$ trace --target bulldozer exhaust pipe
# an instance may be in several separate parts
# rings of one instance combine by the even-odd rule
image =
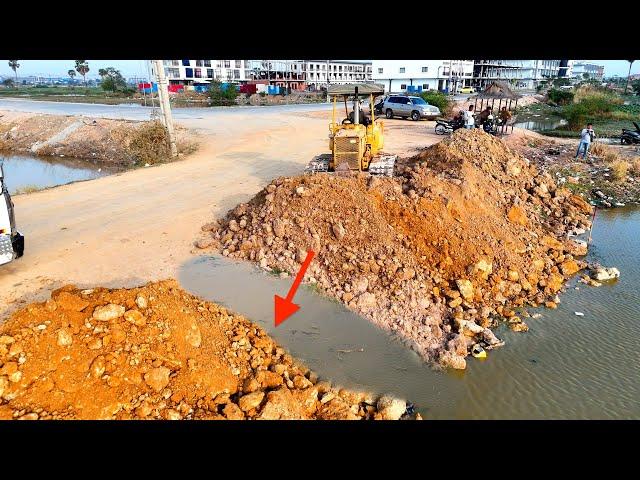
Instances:
[[[354,107],[354,124],[359,124],[359,112],[358,92],[358,88],[356,85],[355,90]]]

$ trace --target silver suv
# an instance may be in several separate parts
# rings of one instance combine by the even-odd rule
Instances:
[[[406,118],[410,118],[415,121],[425,118],[433,119],[441,115],[441,113],[438,107],[428,104],[425,100],[420,97],[401,95],[390,95],[386,97],[382,106],[382,111],[389,120],[395,116]]]

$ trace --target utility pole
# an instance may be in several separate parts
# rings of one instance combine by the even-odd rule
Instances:
[[[331,103],[330,102],[330,98],[328,90],[329,90],[329,83],[330,85],[329,76],[330,60],[326,60],[326,69],[327,67],[326,74],[327,94],[327,102]]]
[[[158,83],[158,91],[163,122],[168,132],[172,158],[177,156],[177,148],[173,123],[166,79],[164,73],[164,68],[161,60],[153,60],[155,66]]]

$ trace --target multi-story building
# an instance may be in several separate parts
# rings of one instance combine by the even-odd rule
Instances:
[[[474,87],[483,88],[496,80],[506,81],[516,88],[529,89],[535,89],[539,82],[544,80],[558,77],[561,60],[475,60],[474,71],[473,75],[474,79]]]
[[[163,64],[165,69],[165,73],[170,85],[183,85],[206,84],[215,79],[224,82],[242,83],[248,79],[249,60],[163,60]]]
[[[359,82],[371,82],[371,62],[335,60],[194,60],[163,60],[165,74],[171,84],[193,85],[209,83],[213,78],[223,82],[244,83],[252,81],[263,82],[293,90],[319,89],[324,88],[327,84]]]
[[[471,85],[473,76],[474,65],[473,60],[374,60],[372,64],[373,78],[375,82],[383,84],[387,93],[405,92],[410,86],[420,90],[430,90],[455,91],[462,87]]]
[[[591,79],[595,79],[601,81],[604,76],[604,66],[599,65],[580,61],[575,61],[572,66],[570,73],[568,76],[572,78],[581,79],[587,78]],[[588,77],[584,77],[586,73]]]
[[[362,61],[328,60],[306,60],[307,76],[307,83],[310,89],[317,90],[324,88],[328,85],[333,84],[358,83],[372,82],[372,62]]]

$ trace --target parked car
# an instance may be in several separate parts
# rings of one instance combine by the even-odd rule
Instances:
[[[468,87],[464,87],[460,88],[458,93],[463,94],[471,94],[475,93],[475,88],[470,86]]]
[[[410,118],[415,121],[425,118],[433,119],[441,115],[441,113],[438,107],[428,104],[425,100],[420,97],[401,95],[390,95],[383,101],[382,110],[385,114],[386,118],[390,119],[396,116],[404,118]]]

